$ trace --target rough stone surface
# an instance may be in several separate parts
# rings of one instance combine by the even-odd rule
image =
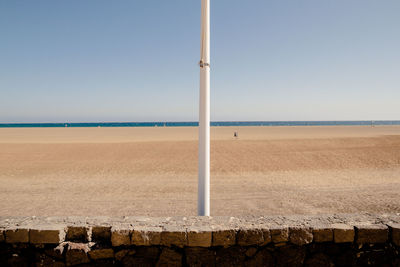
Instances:
[[[27,229],[23,229],[18,228],[14,229],[9,229],[5,231],[5,241],[8,243],[28,243],[29,241],[29,230]]]
[[[358,225],[357,227],[356,225],[357,233],[357,243],[360,244],[364,244],[369,243],[367,244],[380,243],[385,243],[388,239],[389,230],[387,226],[385,225]]]
[[[237,237],[237,241],[238,245],[243,246],[261,245],[264,241],[263,232],[261,229],[240,229],[238,232]]]
[[[111,241],[111,227],[109,226],[93,226],[92,229],[92,238],[91,236],[92,241],[96,242],[100,242],[107,243]]]
[[[134,245],[143,246],[156,245],[160,245],[161,241],[161,236],[162,228],[158,227],[138,227],[134,229],[132,233],[131,242]]]
[[[210,247],[212,243],[212,232],[210,231],[188,231],[187,234],[188,242],[188,246],[195,247]]]
[[[87,242],[88,240],[88,231],[87,227],[83,226],[68,226],[66,236],[66,241],[81,242]]]
[[[5,239],[4,230],[0,229],[0,242],[5,242]]]
[[[89,251],[89,257],[94,260],[106,259],[113,258],[114,258],[114,253],[113,249],[108,248],[106,249],[97,249]]]
[[[30,243],[37,244],[58,244],[63,240],[60,240],[60,230],[44,230],[31,229],[29,232],[29,237]]]
[[[392,241],[396,246],[400,246],[400,224],[394,223],[389,224],[389,225],[391,229],[392,235]]]
[[[288,242],[289,240],[289,231],[288,227],[272,227],[274,228],[270,228],[270,233],[272,242],[275,243],[279,243]]]
[[[111,242],[114,247],[121,246],[125,245],[126,246],[131,244],[130,230],[126,229],[121,229],[115,228],[117,229],[112,228],[111,231]]]
[[[313,238],[314,242],[320,243],[325,242],[332,242],[333,240],[333,232],[332,228],[324,227],[317,227],[319,228],[315,228],[312,230],[313,234]]]
[[[132,255],[136,254],[136,250],[132,249],[124,249],[119,251],[114,254],[115,255],[115,259],[118,261],[122,261],[124,257],[128,256],[132,256]]]
[[[235,245],[236,241],[236,231],[232,229],[226,230],[218,230],[213,232],[212,235],[212,246],[222,246],[226,247]]]
[[[61,266],[65,265],[96,266],[191,266],[400,266],[400,214],[377,215],[367,214],[354,214],[350,215],[296,216],[250,216],[237,218],[231,217],[178,217],[158,218],[136,217],[0,217],[0,266]],[[64,229],[84,226],[90,231],[85,243],[64,241],[66,233]],[[3,238],[5,242],[1,242],[1,233],[4,233]]]
[[[209,250],[210,249],[196,247],[194,248],[190,247],[185,249],[186,261],[186,263],[190,266],[196,267],[196,266],[200,267],[215,266],[215,260],[216,256],[215,251]]]
[[[173,250],[169,248],[165,248],[163,249],[158,262],[157,261],[157,266],[175,266],[177,267],[182,266],[182,255],[174,250]]]
[[[354,240],[355,233],[354,228],[355,227],[351,226],[342,223],[342,224],[332,224],[334,236],[334,242],[337,243],[352,243]]]
[[[246,249],[242,247],[234,246],[235,247],[222,248],[216,251],[216,266],[230,267],[231,266],[243,266],[243,265],[245,258],[245,253]]]
[[[172,230],[163,231],[161,234],[161,245],[168,246],[172,246],[172,245],[180,247],[184,247],[187,243],[187,235],[186,230],[180,230],[180,232],[177,228],[176,231]]]
[[[265,248],[257,252],[257,253],[254,257],[250,259],[245,262],[245,266],[255,266],[253,267],[262,266],[268,267],[270,266],[274,266],[274,259],[270,251],[267,251],[269,250]]]
[[[298,267],[303,266],[304,261],[306,256],[306,251],[305,247],[289,245],[290,246],[285,246],[278,249],[276,259],[277,259],[276,266],[283,266]]]
[[[310,228],[300,227],[292,227],[290,228],[289,229],[289,240],[291,243],[299,246],[311,243],[313,240],[313,236],[312,231]]]
[[[305,262],[305,266],[308,267],[335,267],[335,265],[331,259],[330,258],[330,257],[322,253],[318,253],[318,254],[313,255]]]
[[[89,263],[90,261],[87,254],[90,250],[87,244],[77,243],[70,243],[69,242],[68,247],[66,254],[66,262],[67,266],[71,266],[80,264]]]
[[[262,245],[266,245],[270,243],[271,243],[272,239],[271,238],[271,234],[269,229],[262,229],[264,241]]]

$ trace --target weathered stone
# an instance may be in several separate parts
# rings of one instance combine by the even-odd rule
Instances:
[[[156,266],[174,266],[179,267],[177,266],[182,266],[182,255],[179,253],[169,248],[164,248],[161,254]]]
[[[184,247],[186,244],[187,246],[187,235],[186,230],[182,230],[176,229],[176,231],[172,230],[166,230],[161,233],[161,245],[168,246],[173,246]]]
[[[44,230],[32,229],[29,231],[29,235],[30,243],[35,244],[58,244],[64,240],[60,240],[60,231],[62,230]]]
[[[388,261],[387,257],[387,253],[383,250],[373,250],[371,251],[365,251],[360,254],[356,261],[356,266],[386,266],[394,266],[398,267],[400,265],[390,265],[390,261]]]
[[[208,248],[193,247],[189,247],[185,249],[186,261],[187,265],[194,267],[202,267],[215,266],[215,251],[207,249]]]
[[[271,238],[271,234],[269,229],[262,229],[264,241],[262,244],[263,246],[268,244],[271,243],[272,239]]]
[[[159,247],[151,246],[144,246],[140,247],[137,247],[137,249],[134,255],[136,256],[134,257],[139,257],[151,259],[155,261],[157,260],[160,253],[160,249]]]
[[[303,264],[305,259],[306,254],[306,250],[304,246],[296,246],[291,245],[283,247],[282,247],[277,251],[276,260],[276,266],[280,267],[281,266],[299,267],[304,265]]]
[[[247,249],[245,255],[248,257],[252,257],[256,254],[257,250],[257,248],[255,247],[251,247]]]
[[[29,230],[27,229],[15,228],[17,229],[7,229],[5,232],[5,241],[8,243],[28,243],[29,241]]]
[[[0,229],[0,242],[5,242],[5,239],[4,230]]]
[[[9,258],[8,258],[6,262],[2,263],[6,266],[19,267],[28,267],[29,265],[29,261],[27,257],[18,255],[19,254],[14,254]]]
[[[131,243],[130,230],[126,229],[112,228],[111,231],[111,242],[113,247],[115,247],[125,245],[130,245]]]
[[[92,241],[97,242],[102,242],[107,243],[111,241],[111,227],[109,226],[93,226],[92,229]]]
[[[127,256],[123,258],[122,262],[122,266],[130,266],[134,267],[138,266],[143,267],[151,267],[155,266],[154,260],[147,258],[138,257],[134,256]]]
[[[188,242],[188,246],[195,247],[210,247],[212,242],[212,232],[210,231],[188,231],[187,234]]]
[[[237,235],[237,239],[238,245],[245,246],[259,245],[263,244],[264,240],[263,233],[261,229],[250,228],[246,229],[240,229]]]
[[[305,262],[305,266],[308,267],[322,267],[320,266],[329,267],[334,267],[335,265],[330,258],[330,257],[324,254],[320,253],[319,253],[312,256]]]
[[[114,253],[113,249],[109,248],[105,249],[97,249],[89,251],[89,257],[94,260],[106,259],[110,258],[114,258]]]
[[[265,267],[274,266],[274,260],[272,255],[271,252],[265,248],[261,250],[253,257],[255,258],[250,259],[245,262],[245,266],[248,267],[256,267],[261,266]]]
[[[378,243],[384,243],[388,240],[388,236],[389,232],[388,227],[385,225],[379,224],[381,225],[358,225],[356,226],[357,232],[357,243],[360,244],[364,244],[369,243],[367,244]]]
[[[162,228],[156,227],[138,227],[133,229],[131,240],[131,244],[139,246],[159,245],[161,242],[161,236]]]
[[[244,265],[245,257],[245,250],[243,247],[233,246],[235,247],[222,248],[216,251],[216,266],[220,267],[237,266],[242,266]]]
[[[389,226],[391,230],[392,236],[392,241],[396,246],[400,246],[400,224],[394,223],[390,223]]]
[[[135,254],[136,254],[136,250],[132,249],[125,249],[120,251],[119,251],[115,253],[115,259],[118,261],[122,261],[122,259],[126,256],[131,256]]]
[[[288,227],[284,227],[280,228],[272,228],[270,229],[271,239],[273,243],[279,243],[288,242],[289,240],[289,231]]]
[[[63,260],[64,256],[63,258],[63,252],[64,248],[62,249],[58,249],[58,246],[57,248],[53,248],[45,249],[44,252],[46,255],[54,259],[61,260]]]
[[[313,228],[312,232],[313,234],[313,241],[317,243],[330,242],[334,241],[333,240],[333,232],[332,228],[324,227],[320,228]]]
[[[71,266],[80,264],[89,263],[90,261],[87,254],[88,253],[90,249],[89,250],[88,244],[78,243],[70,243],[69,242],[68,247],[66,254],[66,262],[67,266]]]
[[[334,242],[337,243],[348,243],[348,242],[352,243],[354,240],[355,232],[353,227],[346,224],[332,224],[334,236]]]
[[[232,229],[228,230],[218,230],[213,232],[212,235],[212,246],[222,246],[227,247],[235,245],[236,241],[236,231]]]
[[[289,240],[292,244],[299,245],[299,246],[311,243],[313,239],[313,236],[312,232],[310,228],[300,227],[290,227],[289,230]]]
[[[87,227],[81,226],[68,226],[67,229],[66,237],[66,241],[81,242],[88,242],[88,231]]]

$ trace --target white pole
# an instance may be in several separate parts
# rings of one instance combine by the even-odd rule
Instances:
[[[199,162],[198,171],[199,175],[198,180],[198,216],[210,216],[210,63],[210,0],[202,0],[201,25],[201,49],[200,72],[200,92],[199,115]]]

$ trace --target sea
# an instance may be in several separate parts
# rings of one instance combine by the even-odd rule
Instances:
[[[198,126],[198,122],[87,122],[75,123],[66,122],[62,123],[0,123],[0,128],[36,128],[59,127],[191,127]],[[211,122],[211,126],[358,126],[363,125],[367,126],[390,125],[400,125],[400,120],[378,120],[374,121],[215,121]]]

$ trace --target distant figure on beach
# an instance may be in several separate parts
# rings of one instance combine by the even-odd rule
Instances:
[[[235,131],[234,133],[234,137],[237,138],[238,138],[238,132]]]

